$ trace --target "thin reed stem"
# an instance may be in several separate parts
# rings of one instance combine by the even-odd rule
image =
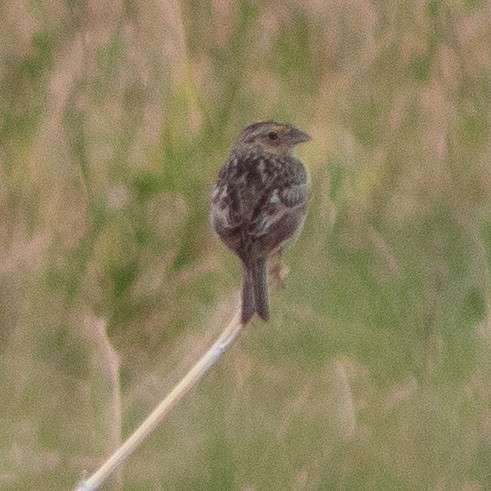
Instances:
[[[242,326],[240,320],[240,309],[238,309],[232,320],[212,346],[164,399],[140,426],[107,460],[93,475],[77,484],[73,491],[94,491],[114,472],[135,449],[140,446],[171,410],[180,400],[202,377],[217,361],[238,335]]]

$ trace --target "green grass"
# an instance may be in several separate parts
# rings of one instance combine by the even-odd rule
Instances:
[[[261,119],[284,119],[311,133],[314,140],[298,150],[312,175],[313,195],[305,230],[285,257],[291,269],[286,290],[272,293],[271,322],[251,324],[223,359],[126,464],[121,478],[103,489],[146,490],[369,490],[491,489],[491,380],[489,255],[491,251],[490,186],[491,27],[485,2],[368,2],[261,3],[235,2],[92,3],[90,7],[62,1],[52,7],[34,1],[10,10],[0,30],[0,369],[0,490],[70,489],[86,469],[90,474],[135,427],[211,343],[232,315],[240,284],[240,267],[207,225],[209,192],[217,171],[242,125]]]

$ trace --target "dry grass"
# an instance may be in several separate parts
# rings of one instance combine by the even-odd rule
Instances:
[[[176,490],[491,489],[491,400],[489,255],[491,247],[490,192],[491,7],[484,1],[440,2],[303,2],[292,0],[277,2],[156,2],[30,2],[18,0],[0,7],[0,293],[0,490],[69,489],[87,468],[90,472],[145,416],[208,345],[233,310],[239,279],[238,264],[212,234],[207,223],[209,187],[240,126],[263,117],[287,120],[312,133],[314,140],[299,151],[312,172],[314,195],[305,231],[287,258],[292,270],[286,290],[273,295],[271,323],[251,325],[224,359],[127,465],[115,489]]]

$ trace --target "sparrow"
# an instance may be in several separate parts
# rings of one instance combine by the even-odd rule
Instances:
[[[268,277],[267,262],[271,256],[282,251],[286,243],[301,229],[305,219],[310,186],[308,172],[300,160],[291,154],[296,145],[311,140],[309,135],[290,124],[270,120],[253,123],[243,129],[238,136],[227,161],[220,169],[211,196],[210,222],[219,237],[241,260],[243,271],[241,302],[241,324],[246,325],[256,313],[265,321],[269,319]]]

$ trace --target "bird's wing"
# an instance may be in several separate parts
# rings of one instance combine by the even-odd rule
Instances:
[[[280,200],[286,207],[291,208],[304,204],[307,200],[309,192],[309,187],[307,183],[300,183],[302,184],[297,184],[284,188],[279,191],[278,196]]]
[[[274,225],[284,218],[288,214],[297,212],[299,208],[304,206],[307,200],[309,191],[308,183],[290,185],[292,186],[280,189],[277,188],[268,193],[267,198],[261,206],[261,210],[257,215],[255,233],[258,237],[267,234]]]
[[[222,229],[237,227],[239,225],[230,205],[230,197],[225,186],[217,186],[213,189],[212,196],[211,219],[213,225]]]

